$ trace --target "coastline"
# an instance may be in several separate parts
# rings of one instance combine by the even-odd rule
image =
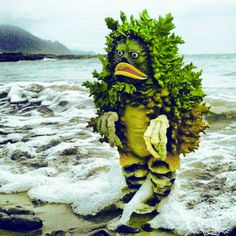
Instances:
[[[18,52],[16,53],[7,53],[3,52],[5,53],[0,53],[0,62],[15,62],[25,60],[30,61],[47,59],[67,60],[85,59],[96,58],[97,58],[97,55],[84,54],[78,55],[71,54],[65,55],[46,54],[30,54]]]
[[[93,231],[104,227],[104,223],[99,223],[98,219],[94,219],[93,221],[87,220],[84,218],[75,215],[72,210],[70,206],[65,204],[54,204],[44,203],[36,205],[33,204],[25,192],[20,193],[6,194],[0,194],[0,205],[4,207],[5,206],[9,207],[19,205],[29,210],[33,210],[36,216],[41,218],[43,221],[43,225],[42,229],[32,232],[16,232],[12,231],[0,230],[0,236],[11,236],[15,235],[19,236],[32,235],[43,235],[48,234],[54,231],[60,231],[71,234],[70,235],[81,236],[90,234]]]
[[[41,203],[35,206],[31,201],[26,192],[19,193],[5,194],[0,193],[0,205],[4,207],[9,207],[19,205],[35,212],[35,216],[40,217],[43,221],[43,226],[41,230],[34,231],[28,232],[18,232],[3,230],[0,229],[0,236],[24,236],[31,235],[29,236],[48,235],[59,235],[82,236],[93,236],[103,235],[98,231],[102,230],[106,231],[110,235],[123,235],[130,236],[134,234],[120,234],[108,231],[106,228],[107,223],[113,218],[117,216],[119,212],[115,210],[101,212],[95,216],[87,216],[85,217],[79,216],[74,213],[69,205],[63,204]],[[175,236],[176,234],[169,232],[162,232],[160,231],[146,232],[143,231],[134,235],[139,236]],[[134,216],[132,221],[135,225],[139,221],[138,217]]]

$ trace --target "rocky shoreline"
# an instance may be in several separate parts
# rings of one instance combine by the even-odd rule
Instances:
[[[100,215],[91,219],[86,219],[75,215],[69,206],[64,204],[53,204],[31,201],[28,197],[26,193],[18,193],[16,194],[0,194],[0,235],[8,236],[17,235],[19,236],[32,235],[62,236],[67,235],[83,236],[88,235],[94,236],[102,234],[97,234],[100,232],[104,235],[112,235],[104,228],[105,224],[112,216],[109,217]]]
[[[20,193],[10,194],[0,194],[0,236],[37,236],[41,235],[48,236],[118,236],[130,236],[134,235],[139,236],[149,236],[153,235],[164,236],[176,236],[178,235],[167,231],[154,231],[149,233],[144,231],[134,234],[126,232],[120,233],[112,232],[106,229],[106,226],[109,221],[121,213],[119,210],[112,209],[103,211],[94,216],[83,216],[74,214],[70,206],[65,204],[55,204],[33,200],[30,199],[25,192]],[[133,225],[139,225],[146,216],[141,220],[138,215],[134,215],[132,222]],[[4,216],[7,223],[2,224]]]
[[[92,58],[96,58],[98,56],[96,55],[72,55],[74,54],[67,55],[63,55],[45,54],[29,54],[18,52],[20,53],[0,53],[0,62],[15,62],[25,60],[29,61],[40,60],[47,58],[48,59],[67,60],[86,59]]]

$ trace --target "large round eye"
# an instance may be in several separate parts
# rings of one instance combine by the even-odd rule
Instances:
[[[133,59],[134,57],[134,59],[138,58],[139,54],[136,52],[132,52],[131,55]]]
[[[121,56],[124,54],[122,51],[117,51],[117,53],[120,57]]]

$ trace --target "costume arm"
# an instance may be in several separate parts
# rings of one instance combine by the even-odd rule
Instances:
[[[144,139],[148,150],[152,155],[158,159],[165,160],[167,153],[166,147],[167,141],[167,135],[166,137],[167,130],[169,126],[169,122],[166,116],[167,115],[160,115],[155,119],[151,120],[150,124],[144,134]]]
[[[120,140],[116,134],[116,130],[115,123],[119,118],[117,113],[115,112],[107,112],[102,115],[102,116],[98,118],[97,123],[97,130],[100,134],[105,136],[108,140],[109,143],[112,147],[116,146],[118,147],[122,147],[122,144]]]

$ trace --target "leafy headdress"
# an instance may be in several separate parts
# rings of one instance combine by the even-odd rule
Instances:
[[[195,150],[199,146],[200,133],[206,129],[207,125],[203,120],[203,114],[209,110],[202,101],[205,95],[202,89],[200,76],[202,71],[194,71],[195,67],[193,64],[183,65],[183,57],[178,55],[178,44],[184,43],[182,39],[171,32],[174,27],[172,14],[167,14],[164,18],[160,17],[156,20],[149,17],[145,9],[140,15],[140,19],[135,19],[132,15],[129,21],[126,16],[122,11],[120,15],[121,23],[111,18],[106,18],[106,23],[111,32],[106,38],[106,54],[99,57],[103,67],[101,72],[94,71],[93,74],[98,80],[94,82],[85,82],[84,84],[90,91],[90,95],[94,96],[94,101],[99,115],[107,111],[115,111],[122,114],[127,105],[144,105],[147,110],[147,115],[151,118],[156,118],[157,115],[165,114],[168,118],[170,123],[170,127],[167,134],[168,138],[167,151],[175,155],[185,154]],[[148,79],[141,83],[136,84],[123,81],[118,81],[114,73],[114,50],[119,40],[129,38],[137,40],[144,46],[147,52],[148,70]]]

